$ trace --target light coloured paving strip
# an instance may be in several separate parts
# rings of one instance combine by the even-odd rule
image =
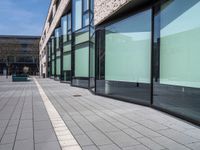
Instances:
[[[36,78],[33,78],[36,84],[43,101],[47,111],[50,119],[54,128],[54,130],[57,136],[59,142],[61,146],[62,150],[82,150],[81,148],[71,133],[67,127],[59,114],[50,101],[42,88],[38,82]]]

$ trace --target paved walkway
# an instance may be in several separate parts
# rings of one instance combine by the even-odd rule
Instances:
[[[200,150],[200,128],[194,126],[188,123],[158,111],[150,108],[123,102],[112,99],[102,97],[91,94],[88,90],[77,88],[48,79],[36,79],[44,91],[46,95],[64,121],[67,127],[83,150],[139,150],[168,150],[185,150],[189,149]],[[0,150],[61,150],[60,142],[54,125],[48,114],[42,98],[34,81],[27,82],[13,83],[0,76]]]

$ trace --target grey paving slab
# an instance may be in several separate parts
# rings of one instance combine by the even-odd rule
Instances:
[[[14,146],[14,150],[34,150],[34,145],[33,140],[19,140],[21,141],[16,141]]]
[[[4,134],[3,138],[1,139],[1,143],[0,144],[10,144],[14,143],[16,134],[14,133],[15,134],[11,133],[13,134]]]
[[[12,150],[13,146],[13,144],[2,144],[4,145],[0,145],[0,150]]]
[[[18,140],[33,140],[33,128],[24,128],[22,129],[18,129],[17,135],[16,138]]]
[[[192,137],[184,134],[180,132],[173,129],[169,129],[167,130],[163,130],[158,132],[165,136],[171,139],[172,139],[177,142],[185,145],[192,143],[198,142],[199,140]]]
[[[162,135],[144,126],[140,125],[137,126],[135,126],[131,129],[137,130],[136,131],[143,135],[151,138],[152,137],[158,137]]]
[[[82,146],[82,150],[99,150],[95,145],[91,145],[89,146]]]
[[[35,143],[46,142],[57,141],[57,139],[54,131],[52,130],[54,129],[46,129],[44,130],[37,130],[34,132],[35,138]]]
[[[43,120],[41,121],[35,121],[34,124],[34,129],[37,130],[51,129],[53,129],[51,122],[48,120]]]
[[[75,136],[75,139],[78,141],[79,145],[83,146],[87,146],[92,145],[94,144],[88,136],[84,134],[85,135],[79,135]]]
[[[0,94],[0,143],[0,150],[34,150],[37,141],[40,141],[41,136],[36,141],[35,135],[34,128],[38,129],[43,129],[45,124],[37,124],[35,120],[44,120],[50,122],[48,127],[45,123],[46,127],[53,128],[52,127],[45,108],[38,91],[37,87],[33,81],[27,82],[18,82],[14,83],[9,79],[2,82],[2,78],[0,76],[0,92],[1,94],[2,91],[3,95]],[[49,133],[45,132],[44,136],[52,135],[50,130]],[[57,141],[56,135],[54,140]],[[37,125],[34,127],[34,123]],[[58,141],[57,144],[59,146]]]
[[[189,150],[189,148],[184,146],[184,145],[178,143],[166,137],[162,136],[163,137],[156,137],[151,139],[156,142],[157,143],[158,143],[168,149],[173,150]]]
[[[17,130],[17,125],[13,126],[8,126],[6,129],[5,134],[12,134],[12,133],[16,134]]]
[[[196,142],[194,143],[188,144],[187,146],[192,149],[195,150],[200,150],[200,142]]]
[[[59,143],[56,141],[54,142],[49,142],[39,143],[35,145],[35,150],[61,150]]]
[[[33,128],[33,120],[32,119],[30,120],[21,120],[19,126],[20,129],[31,128]]]
[[[130,136],[134,138],[141,138],[145,136],[141,134],[135,130],[134,130],[130,128],[126,129],[123,129],[124,132]]]
[[[166,148],[162,146],[148,138],[144,137],[145,138],[138,138],[137,141],[138,141],[150,149],[157,150],[162,150]]]
[[[123,148],[123,150],[151,150],[143,145],[137,145],[135,146]]]
[[[117,145],[111,144],[112,145],[107,145],[99,146],[100,150],[120,150],[120,149]]]
[[[93,131],[95,132],[87,132],[87,134],[94,143],[99,146],[102,145],[112,144],[113,143],[107,136],[102,133],[98,131]]]
[[[124,147],[128,147],[140,144],[139,142],[132,138],[128,135],[125,133],[121,131],[117,132],[106,133],[112,140],[112,141],[120,147],[122,148]]]

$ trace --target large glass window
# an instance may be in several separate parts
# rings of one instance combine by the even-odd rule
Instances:
[[[82,26],[82,0],[73,0],[73,31],[75,31],[81,28]]]
[[[65,55],[64,54],[63,63],[63,70],[68,71],[66,70],[71,70],[71,54],[70,53]]]
[[[71,13],[69,12],[64,16],[62,18],[62,27],[64,32],[63,36],[64,36],[62,41],[61,62],[62,62],[61,65],[61,80],[64,81],[70,81],[71,79]]]
[[[83,0],[83,10],[84,12],[88,10],[89,10],[89,0]],[[91,0],[91,1],[92,1],[93,0]]]
[[[93,12],[93,10],[89,10],[89,2],[90,0],[73,0],[73,31],[76,31],[80,29],[89,25],[90,21],[89,14]],[[91,9],[93,8],[92,6]],[[91,0],[92,1],[94,0]]]
[[[54,42],[55,39],[53,35],[51,38],[51,47],[52,55],[51,54],[52,59],[51,57],[52,61],[51,68],[52,66],[51,71],[52,69],[51,75],[54,76],[55,76],[55,40]]]
[[[67,27],[68,31],[71,30],[71,14],[70,12],[67,16]]]
[[[156,50],[157,55],[156,59],[157,65],[155,77],[154,90],[154,104],[177,113],[191,117],[200,120],[200,100],[199,102],[200,94],[200,71],[199,67],[200,61],[200,42],[199,44],[200,36],[200,20],[198,14],[200,14],[200,0],[170,0],[160,6],[158,6],[160,10],[156,15],[155,20],[157,34],[155,39],[159,46]]]
[[[59,49],[60,47],[60,40],[61,32],[61,28],[57,28],[56,30],[55,28],[55,35],[56,45],[56,49]]]
[[[89,9],[89,1],[91,0],[73,0],[72,7],[74,9],[72,13],[72,20],[73,25],[72,29],[73,34],[72,57],[72,85],[84,87],[89,87],[89,63],[90,43],[90,34],[89,19],[89,15],[91,12]],[[76,24],[77,22],[78,21],[81,23]],[[76,10],[76,8],[79,8],[79,10]]]
[[[97,84],[97,92],[118,97],[131,98],[135,99],[137,101],[145,101],[150,102],[150,86],[151,48],[151,11],[147,10],[127,18],[123,20],[108,26],[105,29],[105,52],[104,59],[100,58],[103,62],[105,67],[103,69],[105,70],[100,70],[99,76],[100,75],[99,79],[105,79],[105,81],[98,81]],[[100,72],[105,71],[104,75]],[[99,62],[101,66],[102,62]],[[101,89],[104,88],[104,90]]]
[[[56,75],[60,75],[60,71],[61,67],[60,65],[61,61],[60,58],[57,58],[56,61]]]
[[[117,23],[110,26],[106,28],[106,45],[105,50],[105,80],[120,81],[132,82],[139,83],[150,83],[150,57],[151,47],[150,16],[150,12],[149,11],[136,15]],[[140,21],[143,16],[144,20]]]
[[[65,16],[63,16],[61,20],[61,26],[62,30],[63,42],[67,42],[67,15]]]
[[[61,63],[62,61],[61,68],[61,80],[64,81],[70,81],[71,79],[71,13],[69,13],[63,17],[62,20],[63,24],[62,22],[62,28],[64,28],[63,31],[65,31],[62,43],[62,48]]]
[[[55,74],[55,61],[53,60],[51,65],[52,67],[52,73],[51,71],[53,77]]]
[[[83,47],[78,47],[75,51],[75,76],[78,77],[88,77],[89,69],[89,47],[87,46]]]
[[[86,13],[83,17],[83,26],[85,26],[89,25],[89,13]]]

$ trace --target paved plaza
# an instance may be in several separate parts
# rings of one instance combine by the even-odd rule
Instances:
[[[167,150],[200,150],[200,128],[189,123],[169,115],[148,107],[137,105],[103,97],[94,95],[86,89],[78,88],[49,79],[42,79],[37,77],[33,78],[28,82],[19,82],[13,83],[10,78],[0,77],[0,150],[81,150]],[[68,136],[71,135],[70,139],[65,139],[65,131]]]

